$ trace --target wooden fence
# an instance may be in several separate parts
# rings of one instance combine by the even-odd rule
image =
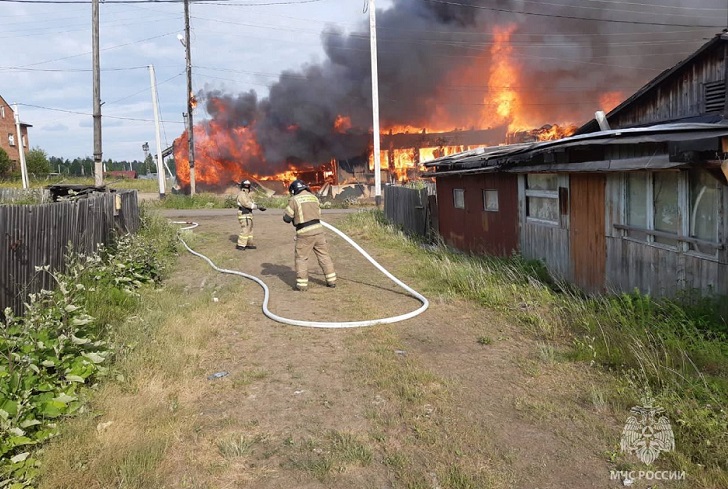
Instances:
[[[428,188],[417,189],[413,188],[396,186],[384,186],[384,211],[385,217],[389,222],[401,226],[407,233],[424,237],[430,236],[433,230],[433,204],[434,196],[430,197]]]
[[[53,289],[54,285],[48,273],[36,272],[35,266],[50,265],[51,270],[63,271],[69,246],[76,252],[90,254],[97,250],[100,243],[107,244],[116,234],[135,233],[140,225],[138,203],[136,190],[107,193],[96,193],[80,199],[30,205],[0,205],[0,315],[9,306],[15,314],[23,314],[23,304],[27,299],[28,294],[44,289]],[[17,198],[7,198],[10,202],[27,199],[27,195]]]

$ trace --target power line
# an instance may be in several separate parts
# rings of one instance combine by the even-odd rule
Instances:
[[[287,1],[269,2],[247,3],[242,4],[226,2],[213,2],[210,0],[189,0],[190,3],[201,4],[235,6],[248,7],[282,5],[293,5],[320,2],[325,0],[309,0]],[[0,0],[0,3],[46,4],[92,4],[91,0]],[[103,5],[126,4],[160,4],[167,3],[171,4],[184,2],[184,0],[117,0],[111,1],[107,0]]]
[[[18,103],[17,105],[39,109],[60,112],[78,115],[91,116],[94,114],[86,112],[75,111],[66,109],[55,108],[23,103]],[[154,120],[150,119],[135,118],[118,116],[104,115],[103,117],[112,119],[132,121],[150,122],[154,122]],[[180,121],[166,121],[176,124],[184,124],[184,122]]]
[[[466,4],[447,0],[423,0],[421,1],[447,5],[499,12],[506,13],[528,15],[542,17],[566,19],[608,23],[615,23],[635,25],[665,26],[672,27],[705,28],[721,28],[726,27],[723,25],[712,24],[706,25],[652,22],[648,21],[633,21],[614,19],[602,19],[576,16],[530,12],[521,10],[517,10]]]
[[[34,72],[91,72],[93,69],[49,69],[35,68],[13,67],[4,67],[0,66],[0,71],[4,70],[11,71]],[[146,66],[141,66],[139,67],[113,68],[107,68],[100,70],[103,72],[126,71],[141,69],[146,69]]]
[[[115,100],[107,103],[110,105],[112,105],[140,94],[151,90],[151,88],[145,88],[131,94]],[[170,81],[183,75],[185,73],[179,73],[156,84],[157,86],[165,83]]]
[[[173,31],[164,34],[130,42],[122,44],[111,46],[101,49],[101,51],[106,51],[139,43],[171,35],[177,33],[177,31]],[[18,67],[21,68],[25,68],[39,65],[68,59],[81,56],[83,56],[93,53],[90,51],[85,52],[77,54],[59,58],[29,64]]]

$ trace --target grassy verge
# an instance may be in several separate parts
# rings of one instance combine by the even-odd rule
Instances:
[[[105,179],[104,184],[111,188],[122,189],[134,189],[140,192],[150,193],[154,193],[158,192],[158,183],[157,179],[113,179]],[[30,177],[29,182],[31,188],[42,188],[49,185],[60,184],[87,185],[95,185],[94,177],[73,177],[53,175],[48,176]],[[0,179],[0,187],[7,188],[22,188],[22,182],[18,179]]]
[[[237,194],[230,194],[224,195],[212,193],[198,193],[192,196],[180,194],[168,194],[164,200],[151,202],[150,205],[157,208],[174,209],[202,209],[209,208],[213,209],[230,208],[237,208],[236,200]],[[273,195],[269,196],[262,192],[257,192],[254,196],[254,200],[259,207],[284,209],[287,206],[289,197],[285,195]],[[325,201],[321,203],[322,208],[347,208],[357,205],[356,202],[340,201],[332,200],[334,201]]]
[[[100,379],[108,375],[113,358],[119,353],[118,345],[113,341],[114,331],[125,317],[140,306],[138,290],[156,285],[160,280],[173,247],[173,234],[163,222],[144,216],[144,225],[138,235],[121,237],[112,245],[91,256],[69,254],[67,271],[63,273],[54,272],[46,267],[38,272],[51,274],[57,285],[55,290],[42,292],[30,296],[24,315],[16,316],[7,308],[4,321],[0,328],[0,451],[0,487],[31,487],[42,468],[39,456],[47,441],[54,437],[60,429],[59,420],[85,411],[90,392],[95,389]]]
[[[673,426],[676,450],[662,455],[656,464],[667,469],[687,471],[694,487],[728,487],[728,374],[728,340],[725,322],[717,312],[716,302],[709,300],[685,302],[654,299],[637,293],[597,298],[584,297],[568,287],[551,281],[541,264],[516,257],[510,259],[470,256],[453,252],[442,246],[425,247],[385,223],[380,211],[352,214],[342,226],[353,236],[365,236],[387,247],[420,256],[422,264],[417,273],[429,289],[424,292],[431,296],[461,297],[498,311],[517,321],[529,332],[545,344],[557,345],[564,358],[613,373],[617,387],[601,394],[603,402],[613,407],[612,415],[625,420],[631,407],[652,403],[663,408]],[[621,455],[616,447],[611,457],[619,471],[632,468],[634,458]]]

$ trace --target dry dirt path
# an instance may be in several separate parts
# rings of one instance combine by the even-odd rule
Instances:
[[[441,296],[436,288],[419,289],[412,272],[419,265],[414,258],[351,233],[352,237],[390,272],[429,298],[431,307],[420,316],[398,324],[351,330],[312,329],[283,325],[266,318],[261,311],[262,289],[252,281],[218,273],[192,254],[183,254],[168,284],[181,290],[179,314],[188,314],[189,331],[207,330],[210,339],[190,356],[191,372],[163,395],[174,400],[178,428],[166,448],[160,472],[160,486],[174,488],[473,488],[477,487],[550,489],[618,487],[622,484],[609,480],[609,452],[617,448],[621,425],[606,415],[592,394],[606,388],[603,378],[576,364],[556,361],[548,347],[522,334],[522,330],[498,314],[475,305]],[[338,237],[329,239],[339,279],[337,289],[325,288],[321,271],[312,265],[311,290],[305,293],[293,292],[293,230],[281,220],[280,209],[254,215],[257,250],[235,251],[237,223],[233,210],[207,211],[163,211],[169,219],[199,222],[190,244],[221,267],[242,271],[262,278],[271,290],[270,309],[280,316],[314,320],[354,320],[401,314],[417,308],[420,302],[406,295]],[[346,213],[331,211],[323,218],[334,226]],[[186,304],[202,302],[206,307],[185,312]],[[210,374],[224,371],[229,375],[209,381]]]
[[[208,281],[239,281],[226,301],[238,302],[239,320],[219,329],[214,348],[201,360],[206,372],[229,371],[231,376],[205,384],[196,402],[201,406],[195,422],[203,435],[202,446],[180,451],[182,466],[193,470],[187,477],[194,479],[200,453],[208,453],[211,464],[221,454],[202,449],[212,441],[242,435],[251,443],[245,454],[218,473],[216,487],[406,487],[518,487],[547,488],[608,486],[609,437],[604,441],[594,429],[601,414],[584,390],[590,380],[571,365],[551,362],[540,353],[543,346],[523,336],[518,329],[490,311],[468,304],[439,298],[436,291],[419,291],[431,298],[431,308],[422,315],[402,323],[359,330],[317,330],[277,324],[264,317],[260,310],[262,291],[256,284],[233,277],[222,278],[203,266],[200,277],[182,273],[172,279],[187,281],[190,287],[204,289]],[[325,289],[319,269],[313,277],[312,289],[302,295],[291,290],[295,277],[292,267],[292,230],[280,220],[280,212],[258,213],[255,218],[257,250],[237,252],[232,244],[237,231],[233,211],[209,217],[179,213],[180,221],[192,217],[201,224],[194,232],[204,237],[196,249],[219,259],[218,266],[240,270],[262,278],[271,290],[271,310],[285,317],[318,320],[351,320],[400,314],[418,307],[418,301],[408,297],[342,241],[332,237],[332,250],[339,277],[338,289]],[[360,244],[395,275],[410,285],[408,270],[417,263],[361,240]],[[343,439],[372,453],[369,461],[346,457]],[[343,214],[331,212],[323,217],[334,225]],[[199,271],[198,258],[183,256],[183,271],[188,260]],[[478,343],[480,337],[493,339],[489,346]],[[613,424],[612,443],[620,430]]]

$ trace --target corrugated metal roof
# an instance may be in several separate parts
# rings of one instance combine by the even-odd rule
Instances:
[[[435,169],[435,176],[449,174],[453,172],[488,168],[492,171],[506,164],[514,165],[513,171],[518,171],[516,167],[531,164],[527,161],[522,161],[547,152],[581,146],[618,144],[622,145],[655,142],[671,142],[700,140],[728,136],[728,122],[714,124],[702,123],[686,123],[662,124],[653,126],[602,131],[578,135],[556,140],[483,148],[468,151],[444,157],[425,163],[425,167]],[[560,164],[565,172],[570,164],[574,168],[583,163]],[[614,159],[612,172],[620,166]],[[520,163],[515,162],[512,157],[519,156]],[[604,171],[609,170],[609,165],[605,165]]]

